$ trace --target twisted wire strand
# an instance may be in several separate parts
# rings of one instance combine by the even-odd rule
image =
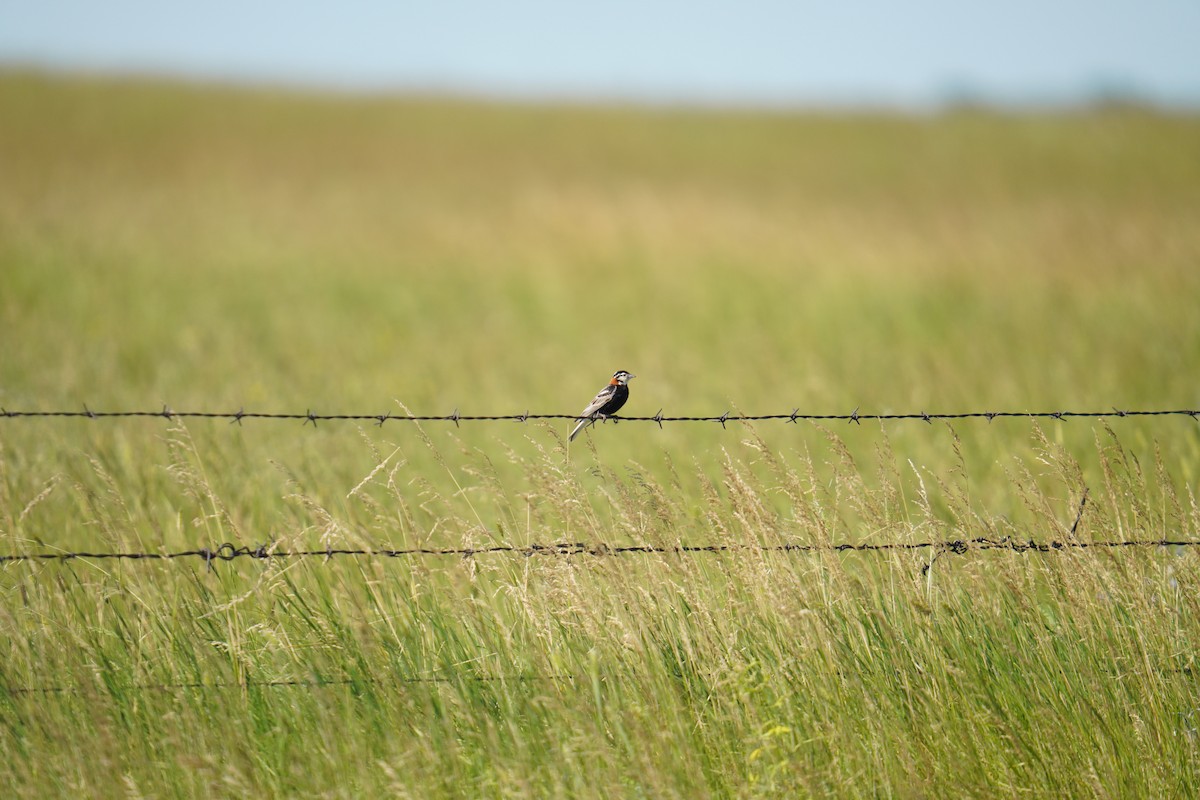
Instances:
[[[220,419],[239,424],[246,420],[292,420],[316,426],[319,421],[351,421],[372,422],[381,426],[388,421],[431,422],[479,422],[555,420],[580,420],[579,414],[530,413],[491,415],[463,415],[456,409],[450,414],[434,415],[349,413],[285,412],[255,412],[242,409],[232,412],[198,411],[175,411],[166,406],[157,411],[143,410],[96,411],[85,405],[82,410],[12,410],[0,408],[0,419],[68,418],[107,419],[119,418]],[[725,412],[719,415],[697,416],[667,416],[660,409],[654,416],[609,416],[609,421],[650,422],[658,424],[688,422],[715,422],[725,427],[727,423],[780,420],[791,423],[802,421],[841,421],[860,424],[864,421],[925,421],[983,419],[990,422],[1000,418],[1055,419],[1085,418],[1098,419],[1137,417],[1184,416],[1200,421],[1200,409],[1125,410],[1114,407],[1106,411],[1005,411],[862,413],[857,408],[849,413],[822,414],[800,413],[798,408],[789,412],[752,415]]]
[[[705,553],[768,552],[789,553],[913,551],[931,548],[939,553],[965,554],[971,551],[1005,550],[1020,553],[1031,552],[1048,553],[1072,550],[1200,546],[1200,540],[1164,539],[1085,541],[1052,539],[1043,541],[984,536],[965,539],[932,540],[911,542],[812,544],[790,543],[774,545],[746,544],[658,545],[645,544],[613,545],[604,543],[562,542],[547,544],[513,545],[505,544],[474,548],[336,548],[297,550],[278,550],[269,545],[239,546],[226,542],[217,547],[168,552],[77,552],[27,553],[0,555],[0,564],[27,562],[66,562],[77,560],[169,561],[195,558],[203,560],[210,570],[218,562],[246,558],[258,560],[316,558],[327,562],[336,557],[399,558],[446,557],[470,558],[501,554],[526,556],[556,556],[687,555]]]

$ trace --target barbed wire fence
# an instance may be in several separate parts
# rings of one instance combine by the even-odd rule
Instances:
[[[919,542],[752,545],[611,545],[603,543],[504,544],[478,548],[442,548],[278,550],[272,544],[252,547],[230,543],[175,552],[71,552],[0,554],[0,566],[20,562],[104,559],[139,561],[170,561],[194,558],[203,559],[210,572],[216,562],[245,558],[262,560],[319,557],[326,561],[339,556],[399,558],[456,556],[464,559],[502,553],[535,556],[550,556],[717,553],[750,550],[765,552],[874,552],[933,549],[936,553],[923,572],[942,554],[994,550],[1046,553],[1085,548],[1188,547],[1200,545],[1200,541],[1170,539],[1084,542],[1073,538],[1088,498],[1085,490],[1067,540],[1019,540],[1006,536]],[[578,414],[549,414],[463,415],[456,409],[449,415],[340,414],[253,412],[174,411],[165,405],[160,411],[95,411],[85,405],[83,410],[12,410],[0,408],[0,419],[83,418],[94,420],[119,418],[222,419],[241,424],[243,420],[299,420],[306,424],[332,420],[371,421],[380,426],[390,420],[416,422],[432,421],[475,422],[550,420],[581,420]],[[724,427],[730,422],[781,420],[792,423],[802,420],[860,422],[867,420],[918,420],[928,423],[939,420],[1018,418],[1047,419],[1111,418],[1185,416],[1200,421],[1200,409],[1126,410],[1114,408],[1110,411],[1069,411],[1039,412],[991,411],[944,413],[861,413],[857,408],[849,414],[801,414],[797,408],[785,414],[698,416],[665,416],[661,409],[653,416],[609,416],[602,421],[655,422],[660,428],[667,422],[717,422]]]
[[[504,544],[478,548],[442,548],[278,550],[272,544],[252,547],[230,543],[175,552],[71,552],[0,554],[0,565],[22,562],[109,559],[137,561],[167,561],[202,558],[210,572],[216,562],[245,558],[263,560],[319,557],[326,561],[339,556],[398,558],[455,556],[465,558],[504,553],[531,556],[550,556],[718,553],[751,550],[763,552],[874,552],[933,549],[936,558],[945,553],[964,554],[970,551],[1002,550],[1045,553],[1088,548],[1183,547],[1200,546],[1200,541],[1167,539],[1083,542],[1073,538],[1088,498],[1085,490],[1068,540],[1019,540],[1006,536],[919,542],[752,545],[611,545],[603,543]],[[160,411],[94,411],[85,405],[83,410],[11,410],[0,408],[0,419],[73,418],[101,419],[122,418],[162,418],[167,420],[189,418],[222,419],[241,424],[243,420],[299,420],[306,424],[330,420],[371,421],[381,426],[389,420],[416,422],[430,421],[471,422],[550,420],[581,420],[578,414],[555,414],[461,415],[457,408],[449,415],[340,414],[253,412],[174,411],[165,405]],[[992,411],[945,413],[898,413],[862,414],[857,408],[849,414],[803,414],[797,409],[785,414],[698,416],[664,416],[661,410],[653,416],[609,416],[602,421],[655,422],[659,427],[668,422],[716,422],[725,427],[728,422],[780,420],[792,423],[802,420],[816,421],[919,420],[928,423],[938,420],[1016,418],[1054,419],[1154,417],[1175,416],[1200,420],[1200,409],[1126,410],[1114,408],[1110,411],[1071,411],[1037,412]]]
[[[1086,491],[1067,537],[1042,540],[987,536],[912,542],[801,544],[616,545],[580,542],[452,548],[338,548],[285,550],[268,543],[254,547],[227,542],[216,546],[168,552],[93,552],[73,551],[0,554],[0,568],[21,563],[65,563],[93,560],[178,563],[198,558],[211,573],[218,563],[246,559],[259,561],[313,559],[325,565],[337,558],[457,558],[465,560],[496,555],[535,557],[620,557],[652,554],[682,556],[751,552],[792,554],[841,553],[932,552],[920,573],[925,576],[943,555],[965,555],[971,552],[1065,553],[1070,551],[1199,547],[1200,539],[1149,539],[1084,541],[1074,538],[1087,501]],[[525,423],[540,420],[579,421],[580,415],[533,413],[490,415],[462,415],[457,408],[443,415],[318,413],[308,409],[303,413],[236,411],[176,411],[165,405],[159,410],[96,411],[85,405],[82,410],[0,410],[0,420],[26,420],[51,418],[116,419],[126,418],[213,419],[240,425],[246,420],[300,421],[305,425],[328,421],[371,422],[381,427],[388,422],[509,422]],[[655,423],[661,429],[665,423],[718,423],[725,429],[730,422],[785,421],[830,421],[860,424],[865,421],[934,421],[1016,419],[1110,419],[1148,417],[1186,417],[1200,421],[1200,409],[1131,410],[1114,407],[1106,411],[1004,411],[873,413],[810,414],[795,408],[789,412],[757,415],[727,413],[705,416],[666,416],[661,409],[653,416],[610,416],[596,421]],[[132,685],[129,689],[161,691],[191,691],[345,687],[478,681],[573,681],[571,675],[458,675],[450,676],[400,676],[386,680],[376,677],[225,682],[190,682]],[[85,694],[87,687],[46,686],[42,687],[3,687],[9,695]]]
[[[353,421],[370,422],[380,426],[390,421],[405,422],[452,422],[457,426],[462,423],[511,421],[521,423],[540,420],[583,420],[579,414],[533,413],[490,415],[462,415],[456,407],[450,414],[435,415],[350,413],[318,413],[309,409],[304,412],[257,412],[241,409],[230,412],[202,411],[176,411],[165,405],[159,410],[94,410],[85,405],[81,410],[11,410],[0,407],[0,419],[13,420],[44,418],[84,418],[94,420],[121,418],[218,419],[241,425],[246,420],[292,420],[315,426],[321,421]],[[848,413],[823,414],[803,413],[796,407],[789,412],[749,415],[727,411],[719,415],[699,416],[667,416],[661,409],[653,416],[612,415],[597,421],[656,423],[660,428],[666,423],[701,422],[718,423],[724,427],[730,422],[781,421],[792,423],[803,421],[841,421],[860,424],[865,421],[921,421],[926,422],[975,419],[991,421],[1004,418],[1048,419],[1061,420],[1076,418],[1096,419],[1175,416],[1200,420],[1200,409],[1132,410],[1114,407],[1106,411],[975,411],[944,413],[916,412],[894,413],[863,413],[857,408]]]

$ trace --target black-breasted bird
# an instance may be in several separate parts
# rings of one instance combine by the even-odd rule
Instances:
[[[592,424],[598,419],[604,419],[616,413],[626,402],[629,396],[628,381],[636,376],[624,370],[619,370],[613,374],[608,385],[603,388],[581,413],[579,422],[569,436],[569,441],[573,441],[584,428]]]

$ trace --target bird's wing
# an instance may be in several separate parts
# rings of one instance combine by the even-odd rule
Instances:
[[[603,407],[613,394],[614,390],[614,386],[610,385],[602,389],[591,402],[578,416],[586,419]]]

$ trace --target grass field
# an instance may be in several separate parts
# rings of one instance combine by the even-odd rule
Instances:
[[[5,562],[0,570],[0,781],[15,797],[757,797],[1190,797],[1200,794],[1200,585],[1195,548],[1070,549],[1052,553],[932,550],[776,552],[758,546],[921,542],[984,536],[1053,541],[1200,539],[1200,425],[1186,417],[989,422],[604,424],[566,448],[567,422],[388,424],[0,418],[0,555],[82,550],[168,552],[231,544],[285,549],[527,546],[537,544],[750,546],[721,553],[252,560]],[[450,414],[575,413],[618,367],[636,373],[628,415],[680,415],[1200,408],[1200,120],[1125,107],[1033,115],[964,110],[921,116],[551,107],[317,95],[7,73],[0,75],[0,400],[4,408]]]

